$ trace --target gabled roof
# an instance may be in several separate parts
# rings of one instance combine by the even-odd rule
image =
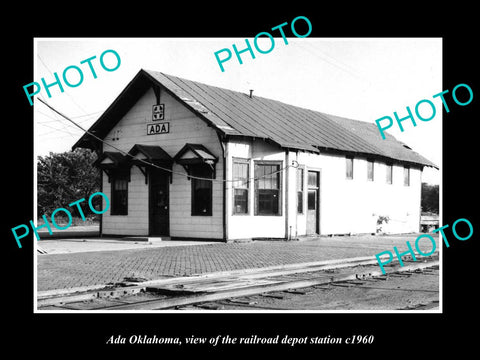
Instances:
[[[172,163],[173,160],[168,153],[163,150],[160,146],[149,145],[135,144],[127,154],[133,159],[139,152],[146,157],[144,158],[149,162],[161,162]]]
[[[340,117],[332,115],[328,115],[347,130],[356,134],[366,141],[374,144],[382,153],[385,157],[396,160],[408,163],[414,163],[437,168],[438,170],[438,166],[411,149],[411,148],[388,133],[385,133],[386,137],[384,141],[381,139],[379,134],[378,127],[374,124]]]
[[[174,156],[174,160],[179,163],[193,163],[197,162],[208,163],[215,163],[218,159],[204,146],[200,144],[192,144],[188,143]]]
[[[96,136],[103,138],[128,110],[131,105],[151,86],[160,86],[175,98],[183,103],[219,133],[228,137],[234,136],[260,138],[285,148],[315,152],[330,151],[376,157],[425,166],[437,167],[432,162],[406,147],[388,133],[385,141],[381,138],[376,125],[335,116],[287,104],[278,101],[256,96],[251,97],[243,93],[200,83],[149,70],[141,70],[112,104],[90,129]],[[93,147],[94,138],[86,133],[73,147]]]
[[[113,167],[117,168],[125,162],[125,156],[119,152],[115,152],[105,151],[105,152],[101,154],[99,158],[95,161],[93,165],[98,167],[105,168]]]

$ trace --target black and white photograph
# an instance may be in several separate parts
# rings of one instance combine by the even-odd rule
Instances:
[[[442,98],[453,112],[457,106],[467,106],[471,89],[466,85],[455,88],[455,101],[442,92],[442,41],[438,38],[308,38],[309,18],[299,17],[291,24],[305,24],[302,35],[282,38],[265,33],[255,38],[145,39],[36,39],[36,76],[40,83],[31,85],[34,101],[37,177],[37,310],[42,311],[382,311],[441,311],[439,223],[442,151]]]
[[[4,147],[2,227],[6,262],[4,276],[5,352],[19,356],[30,347],[36,357],[183,358],[222,355],[292,358],[353,355],[357,358],[390,355],[433,356],[451,351],[467,352],[474,348],[476,332],[467,325],[475,319],[475,279],[478,249],[478,184],[475,164],[479,90],[473,9],[461,3],[434,6],[354,3],[326,8],[323,3],[267,6],[225,3],[216,8],[202,3],[181,3],[178,10],[163,3],[65,4],[59,11],[37,3],[13,14],[13,22],[5,21],[4,70],[5,115],[2,130]]]

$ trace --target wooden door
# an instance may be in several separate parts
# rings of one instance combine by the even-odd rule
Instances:
[[[158,235],[169,236],[169,176],[165,171],[150,169],[149,184],[149,202],[150,206],[149,217],[149,231],[150,235]]]

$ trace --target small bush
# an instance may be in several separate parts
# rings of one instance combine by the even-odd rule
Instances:
[[[379,215],[377,219],[377,223],[376,232],[379,233],[383,233],[383,226],[384,224],[388,224],[389,220],[390,220],[389,216],[385,216]]]

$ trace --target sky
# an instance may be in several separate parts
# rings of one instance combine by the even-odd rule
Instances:
[[[399,117],[407,116],[407,105],[413,110],[420,100],[428,99],[436,105],[437,115],[429,122],[418,121],[415,128],[411,122],[403,121],[403,133],[396,124],[387,131],[438,166],[442,165],[442,105],[440,97],[433,100],[432,96],[446,89],[442,89],[442,38],[287,38],[288,44],[280,37],[275,39],[273,50],[266,54],[259,53],[253,45],[253,39],[249,39],[255,55],[254,60],[248,52],[241,54],[243,64],[239,63],[233,52],[232,43],[240,50],[245,48],[245,38],[35,38],[34,81],[40,83],[43,77],[47,84],[53,83],[55,71],[61,79],[65,68],[74,64],[82,70],[84,78],[78,87],[68,87],[62,81],[64,93],[56,86],[50,87],[51,97],[43,89],[36,95],[86,129],[92,125],[141,69],[153,70],[199,82],[247,93],[253,88],[255,95],[277,100],[297,106],[371,123],[384,116],[394,117],[393,112],[397,112]],[[35,156],[44,156],[51,152],[69,151],[84,132],[36,100],[34,110],[34,142]],[[115,50],[122,60],[117,70],[109,72],[100,67],[99,57],[106,50]],[[233,54],[231,59],[223,63],[225,71],[221,72],[214,53],[227,47]],[[422,180],[437,185],[440,181],[440,171],[425,167]],[[106,67],[114,67],[117,61],[111,52],[104,57]],[[75,70],[68,70],[68,79],[72,84],[80,81]],[[95,56],[91,62],[98,78],[93,77],[88,65],[79,62]],[[258,47],[267,50],[271,44],[269,38],[260,38]],[[427,118],[431,110],[422,106],[420,111]]]

